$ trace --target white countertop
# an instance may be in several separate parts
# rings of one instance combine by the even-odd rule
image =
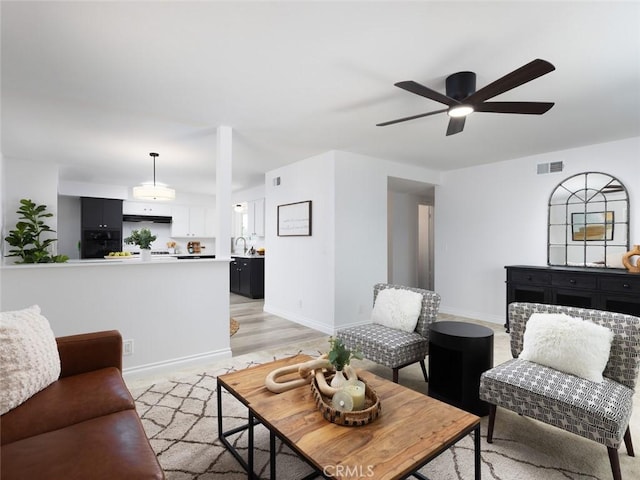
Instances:
[[[72,259],[64,263],[17,264],[9,264],[0,266],[3,269],[45,268],[77,267],[92,266],[107,266],[136,265],[152,265],[163,264],[172,265],[195,264],[205,262],[221,262],[228,263],[230,258],[225,259],[211,258],[202,258],[182,260],[164,254],[161,258],[153,258],[148,261],[143,261],[136,256],[128,257],[116,257],[113,259]]]

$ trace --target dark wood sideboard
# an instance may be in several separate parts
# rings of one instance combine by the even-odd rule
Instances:
[[[505,327],[509,333],[508,305],[513,302],[528,302],[571,306],[623,313],[640,316],[640,274],[636,274],[620,269],[541,266],[506,266],[506,301],[507,311]]]

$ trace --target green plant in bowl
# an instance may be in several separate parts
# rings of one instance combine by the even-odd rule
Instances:
[[[130,236],[125,238],[124,241],[127,244],[131,244],[139,246],[142,249],[151,249],[151,243],[157,239],[157,237],[151,233],[151,231],[147,228],[142,228],[139,230],[133,230]]]
[[[347,349],[340,338],[329,337],[329,341],[331,348],[328,354],[328,361],[335,367],[337,371],[342,371],[345,366],[350,364],[350,359],[362,359],[362,355],[356,351],[352,352],[351,350]]]

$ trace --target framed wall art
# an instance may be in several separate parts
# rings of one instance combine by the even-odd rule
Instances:
[[[277,208],[277,236],[311,236],[312,232],[312,201],[303,201],[294,203],[279,205]]]

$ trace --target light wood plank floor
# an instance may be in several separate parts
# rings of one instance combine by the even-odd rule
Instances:
[[[260,299],[252,299],[230,293],[230,316],[239,322],[240,327],[237,333],[231,337],[231,345],[232,355],[235,356],[290,344],[300,341],[304,341],[327,336],[326,334],[270,314],[263,312],[264,301]]]

